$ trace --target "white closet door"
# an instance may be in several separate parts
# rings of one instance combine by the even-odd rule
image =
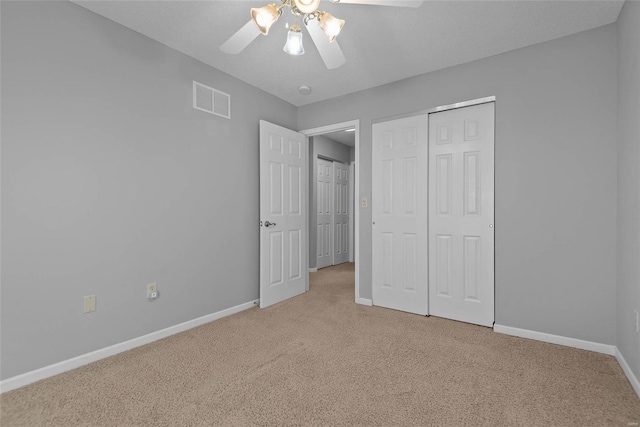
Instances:
[[[349,205],[349,166],[340,163],[333,162],[334,170],[333,177],[334,175],[334,214],[333,218],[334,234],[334,255],[333,264],[335,265],[348,262],[349,258]]]
[[[355,214],[355,163],[351,162],[349,166],[349,227],[349,240],[348,244],[349,252],[349,262],[355,262],[355,222],[354,218]]]
[[[490,327],[494,320],[494,102],[479,105],[429,114],[429,314]]]
[[[332,265],[333,249],[332,217],[333,207],[333,193],[332,189],[333,177],[333,165],[331,161],[318,158],[317,161],[317,255],[316,267],[319,269]]]
[[[427,255],[428,237],[427,232],[428,218],[426,186],[428,175],[427,115],[422,115],[373,124],[373,166],[372,210],[373,224],[373,305],[380,306],[424,315],[428,314],[428,280]]]

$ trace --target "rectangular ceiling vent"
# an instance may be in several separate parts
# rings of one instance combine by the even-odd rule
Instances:
[[[193,81],[193,108],[205,112],[225,118],[230,119],[230,95],[200,83]]]

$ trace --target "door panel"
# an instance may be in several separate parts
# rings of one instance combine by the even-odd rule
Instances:
[[[426,315],[428,311],[428,283],[427,254],[428,240],[427,227],[428,223],[427,194],[424,190],[428,175],[427,115],[423,115],[373,124],[373,186],[372,201],[373,231],[373,305]]]
[[[334,230],[334,255],[333,264],[335,265],[348,262],[349,252],[348,244],[349,228],[348,224],[349,220],[348,206],[349,200],[349,170],[348,166],[337,162],[333,162],[334,170],[334,214],[333,218]]]
[[[303,273],[307,271],[307,260],[304,252],[307,244],[305,232],[307,217],[306,210],[307,166],[307,146],[304,135],[265,121],[260,121],[260,218],[261,222],[260,239],[260,307],[266,307],[304,292],[307,287],[308,275]]]
[[[494,102],[479,105],[429,114],[429,153],[430,163],[429,186],[429,243],[430,283],[429,314],[491,327],[494,321],[494,112]]]
[[[348,240],[349,258],[349,262],[355,262],[355,222],[354,220],[355,212],[355,164],[356,163],[352,162],[349,166],[349,190],[348,201],[349,205],[348,210],[349,210],[348,233],[349,235]]]
[[[316,268],[323,268],[332,265],[333,249],[333,231],[332,227],[333,193],[332,189],[333,181],[333,166],[332,162],[327,160],[318,158],[317,161],[317,224],[317,255]]]

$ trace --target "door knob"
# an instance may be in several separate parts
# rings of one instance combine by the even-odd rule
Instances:
[[[266,225],[264,226],[268,228],[275,227],[276,225],[276,223],[273,223],[269,221],[265,221],[264,225]]]

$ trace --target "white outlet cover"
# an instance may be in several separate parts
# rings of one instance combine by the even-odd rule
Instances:
[[[150,301],[156,299],[159,295],[157,288],[157,283],[151,283],[147,284],[147,299]]]

